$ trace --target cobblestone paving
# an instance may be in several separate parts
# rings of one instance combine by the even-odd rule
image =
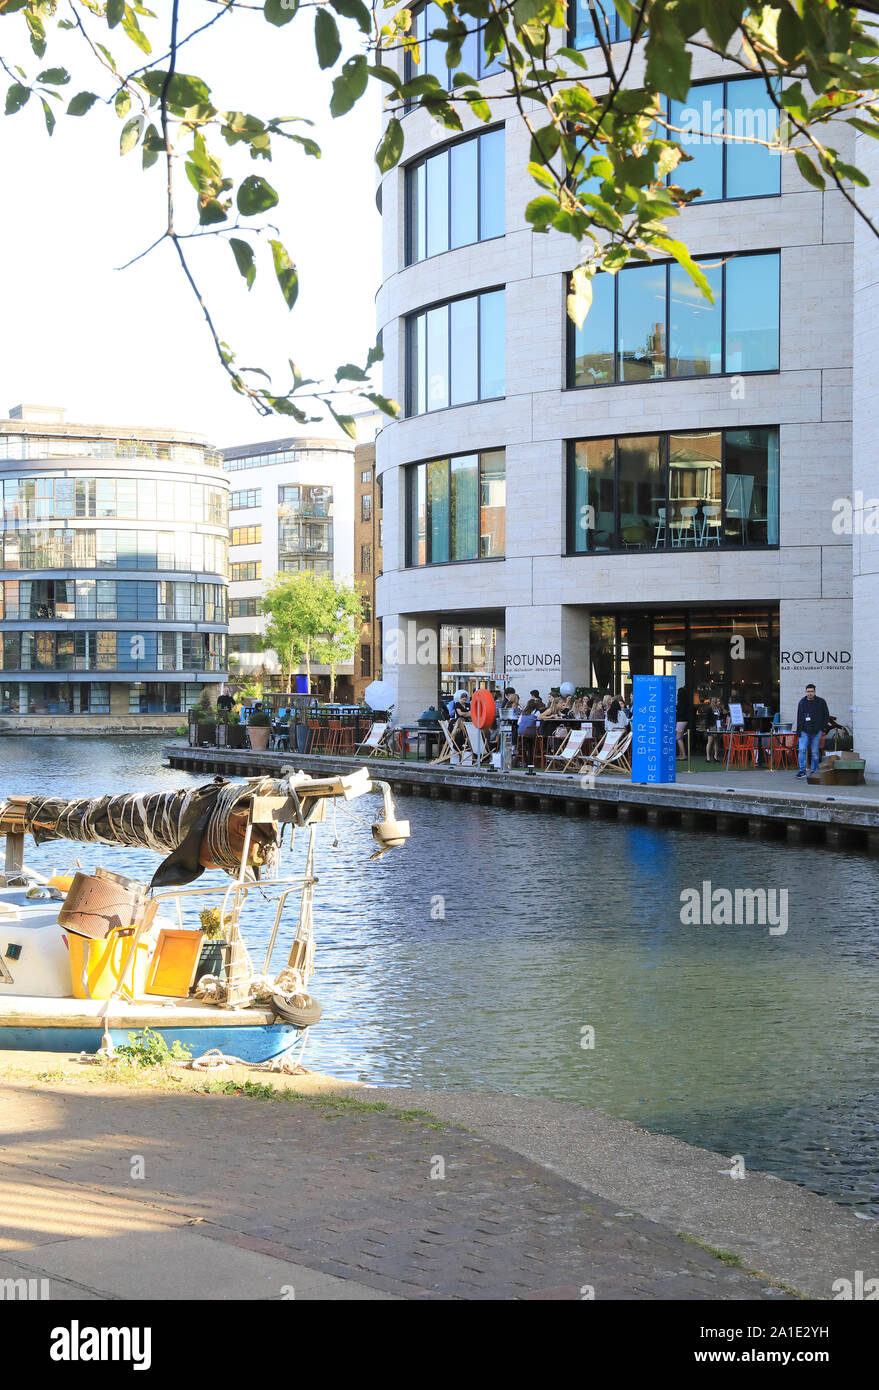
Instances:
[[[413,1299],[581,1299],[589,1286],[597,1299],[780,1299],[786,1295],[649,1220],[627,1213],[540,1166],[450,1124],[433,1129],[423,1118],[404,1120],[392,1112],[189,1093],[133,1092],[114,1087],[35,1089],[6,1085],[0,1093],[0,1181],[56,1193],[63,1187],[69,1212],[106,1209],[126,1227],[149,1218],[172,1225],[193,1222],[198,1234]],[[34,1247],[51,1238],[38,1220],[3,1216],[0,1206],[0,1249]],[[145,1178],[131,1180],[131,1155],[144,1156]]]

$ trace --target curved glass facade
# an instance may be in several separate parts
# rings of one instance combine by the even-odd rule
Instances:
[[[145,714],[176,715],[197,701],[206,681],[223,679],[227,662],[228,486],[221,472],[215,484],[204,478],[204,466],[217,467],[219,454],[196,443],[112,438],[90,438],[42,429],[38,432],[0,433],[0,716],[81,715],[128,719]],[[127,460],[110,469],[100,463],[109,458]],[[47,460],[44,472],[32,464],[39,457]]]

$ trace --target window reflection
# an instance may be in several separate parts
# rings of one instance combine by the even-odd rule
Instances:
[[[504,130],[498,129],[479,136],[464,139],[406,168],[407,260],[409,264],[479,241],[504,234]]]
[[[501,558],[505,552],[505,455],[503,449],[436,460],[408,467],[406,471],[406,542],[407,564],[414,566],[487,558]]]
[[[721,431],[680,431],[664,434],[574,441],[571,446],[568,469],[568,552],[700,549],[727,546],[776,546],[778,542],[779,436],[777,426]]]
[[[505,390],[505,333],[504,290],[498,290],[445,303],[408,318],[407,325],[409,371],[407,389],[409,415],[476,400],[502,397]]]

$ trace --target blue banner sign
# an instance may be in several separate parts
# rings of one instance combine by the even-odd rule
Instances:
[[[676,779],[676,744],[675,733],[677,682],[674,676],[635,675],[633,679],[632,756],[632,783],[673,783]]]

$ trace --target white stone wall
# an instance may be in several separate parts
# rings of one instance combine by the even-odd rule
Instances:
[[[807,188],[790,157],[782,161],[782,196],[690,206],[670,227],[697,254],[779,249],[781,256],[781,370],[778,374],[674,380],[566,391],[565,277],[577,259],[573,242],[554,233],[536,235],[524,221],[524,207],[538,190],[526,172],[529,136],[520,118],[499,102],[492,113],[506,120],[506,236],[455,250],[408,267],[404,265],[404,167],[383,179],[384,282],[377,298],[377,321],[384,334],[386,393],[404,403],[404,316],[437,300],[495,286],[506,286],[506,395],[504,400],[463,406],[395,421],[377,435],[377,468],[384,480],[384,572],[376,588],[378,614],[465,614],[504,608],[507,653],[559,649],[562,678],[588,684],[588,611],[591,606],[779,604],[782,651],[851,650],[851,537],[833,530],[833,500],[851,490],[852,212],[841,194]],[[565,555],[565,442],[573,438],[668,430],[780,425],[780,547],[776,550],[573,556]],[[419,460],[496,447],[506,448],[507,538],[505,560],[405,569],[403,467]],[[443,144],[425,112],[405,116],[406,161]],[[850,706],[850,663],[838,663],[843,669],[826,672],[825,693],[841,719]],[[791,717],[803,674],[791,663],[781,682],[782,718]],[[719,75],[725,65],[696,53],[693,80]],[[408,705],[401,684],[400,709],[406,719],[418,712]],[[853,133],[845,127],[835,142],[845,151]],[[879,541],[871,569],[879,577]],[[465,130],[480,128],[475,119],[464,117]],[[385,663],[385,678],[394,682],[393,667]]]
[[[867,777],[879,770],[879,550],[879,535],[875,534],[879,504],[879,368],[876,357],[876,329],[879,322],[879,243],[870,229],[858,218],[855,223],[853,422],[853,460],[851,490],[845,489],[853,504],[853,622],[856,657],[853,686],[852,713],[856,750],[868,759]],[[875,223],[879,220],[879,148],[874,140],[858,134],[855,161],[871,180],[871,187],[858,190],[859,199]]]

